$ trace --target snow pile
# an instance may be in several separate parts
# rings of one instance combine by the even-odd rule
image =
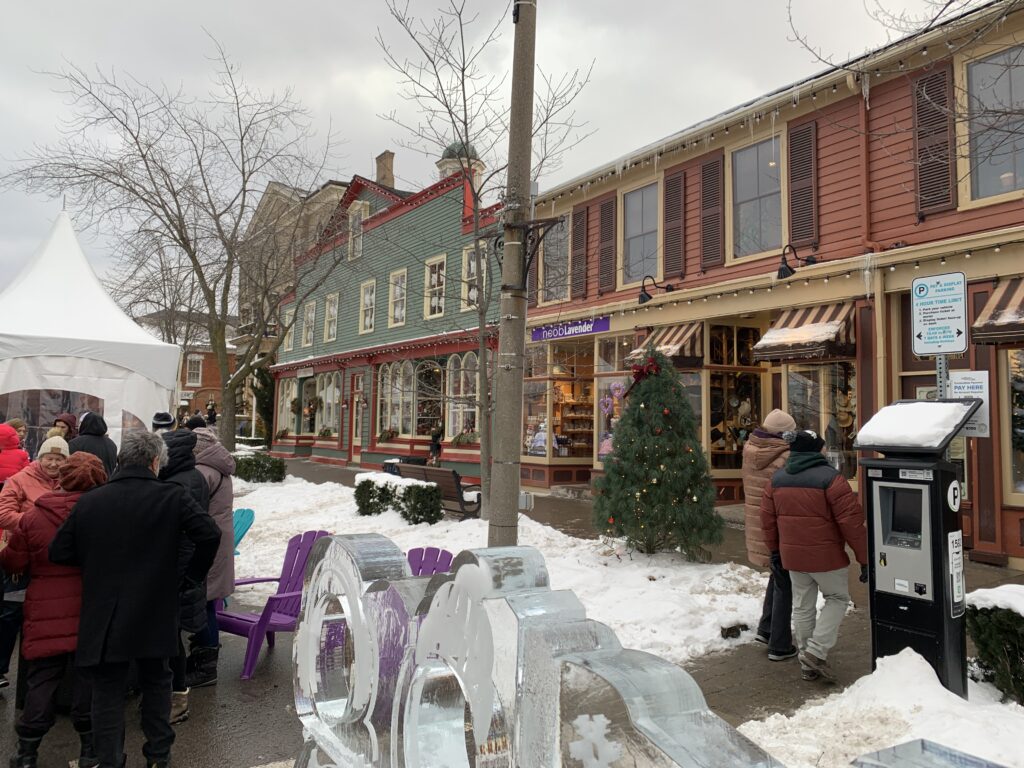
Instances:
[[[946,402],[911,402],[892,404],[881,409],[860,429],[856,439],[857,447],[889,446],[910,447],[937,447],[965,417],[969,409],[966,404]]]
[[[436,485],[435,483],[404,477],[383,472],[365,472],[356,474],[354,481],[354,485],[358,486],[362,481],[369,481],[376,485],[387,485],[395,487],[418,486],[422,486],[431,487]]]
[[[1012,768],[1024,768],[1024,753],[1020,746],[1020,734],[1024,732],[1024,706],[1000,703],[1000,693],[992,685],[969,683],[969,702],[941,687],[931,666],[921,657],[908,649],[895,656],[880,659],[875,672],[862,678],[847,689],[820,702],[807,705],[790,717],[778,714],[761,721],[749,721],[738,729],[790,768],[838,768],[847,766],[856,757],[918,738],[924,738]]]
[[[974,590],[967,595],[967,604],[978,609],[987,609],[999,608],[1009,610],[1024,617],[1024,585],[1016,584],[1005,584],[994,588]]]
[[[572,589],[586,606],[588,617],[609,624],[624,646],[649,651],[677,663],[737,643],[721,638],[721,627],[744,623],[754,628],[759,618],[767,577],[749,568],[735,564],[707,565],[688,563],[679,554],[635,555],[614,552],[602,542],[574,538],[521,516],[520,543],[538,548],[545,556],[552,589]],[[255,523],[241,543],[236,564],[236,578],[278,575],[288,538],[303,531],[321,529],[337,534],[375,532],[391,538],[401,549],[436,545],[457,554],[465,549],[486,547],[487,522],[472,520],[410,526],[394,511],[371,517],[358,517],[352,489],[336,483],[313,484],[290,476],[281,484],[247,484],[254,489],[244,497],[244,505],[255,510]],[[235,598],[258,606],[258,596],[273,592],[274,584],[240,589]],[[753,632],[747,632],[743,640],[752,641]]]
[[[830,321],[819,323],[813,323],[798,327],[771,328],[755,345],[753,349],[757,350],[782,345],[811,344],[822,343],[835,340],[843,328],[843,323],[839,321]]]

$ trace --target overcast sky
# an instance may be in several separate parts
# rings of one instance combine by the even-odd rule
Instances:
[[[377,115],[409,107],[396,96],[396,77],[386,66],[374,39],[378,25],[390,39],[401,40],[380,0],[205,2],[183,0],[170,4],[53,0],[46,3],[6,3],[0,35],[0,173],[35,144],[53,140],[57,120],[67,109],[42,71],[59,69],[66,60],[87,68],[98,66],[151,82],[161,80],[200,95],[209,83],[211,45],[204,28],[222,43],[250,83],[267,91],[291,86],[324,131],[330,123],[345,143],[332,176],[343,179],[357,173],[373,177],[373,157],[386,148],[395,150],[397,185],[416,190],[435,178],[433,163],[395,145],[402,131]],[[596,133],[566,157],[562,169],[542,183],[545,188],[720,111],[822,69],[808,51],[793,41],[784,0],[539,0],[537,62],[550,73],[595,63],[591,83],[578,102],[577,113]],[[799,27],[826,53],[841,59],[885,42],[893,34],[868,16],[859,0],[794,0],[794,15]],[[34,251],[60,209],[60,202],[13,192],[0,193],[0,288],[8,283]],[[83,246],[98,273],[107,269],[107,245],[102,232],[82,233]],[[500,66],[511,68],[512,21],[492,58]],[[441,0],[411,0],[416,13],[431,16]],[[924,0],[881,0],[890,8],[920,8]],[[504,0],[479,1],[484,14],[496,14]]]

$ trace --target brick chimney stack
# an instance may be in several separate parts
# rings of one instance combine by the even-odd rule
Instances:
[[[395,153],[386,150],[376,157],[376,174],[375,181],[379,184],[393,189],[395,185],[394,178],[394,170],[393,166]]]

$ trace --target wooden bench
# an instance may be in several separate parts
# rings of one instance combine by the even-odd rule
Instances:
[[[455,470],[414,464],[400,463],[395,466],[398,476],[433,483],[440,489],[442,500],[442,508],[449,512],[459,513],[464,519],[468,517],[478,517],[481,505],[479,492],[475,502],[466,500],[464,495],[466,491],[480,491],[481,485],[463,485],[459,474]]]

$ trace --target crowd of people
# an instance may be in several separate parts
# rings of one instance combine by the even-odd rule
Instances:
[[[776,662],[798,657],[802,680],[836,682],[835,672],[827,659],[837,641],[839,628],[850,600],[848,581],[848,545],[860,565],[859,581],[868,582],[867,532],[863,510],[844,475],[830,465],[822,451],[826,442],[813,431],[799,429],[790,414],[775,408],[744,444],[742,469],[745,504],[745,532],[748,557],[753,565],[770,568],[770,576],[755,640],[767,646],[769,660]],[[819,591],[825,602],[820,612],[816,609]]]
[[[36,768],[42,740],[54,724],[59,703],[65,704],[80,739],[79,768],[110,768],[126,766],[124,708],[130,688],[139,691],[146,767],[167,767],[175,735],[173,726],[188,718],[190,689],[216,684],[219,647],[217,608],[232,592],[234,581],[232,521],[234,460],[202,416],[193,416],[183,427],[167,412],[153,417],[152,429],[125,432],[119,451],[107,435],[107,425],[100,414],[59,414],[33,461],[23,447],[29,425],[17,418],[0,425],[0,566],[4,576],[0,626],[0,688],[9,687],[8,673],[15,651],[19,649],[19,715],[16,722],[17,752],[10,759],[10,768]],[[70,702],[57,702],[62,688],[70,689]]]

